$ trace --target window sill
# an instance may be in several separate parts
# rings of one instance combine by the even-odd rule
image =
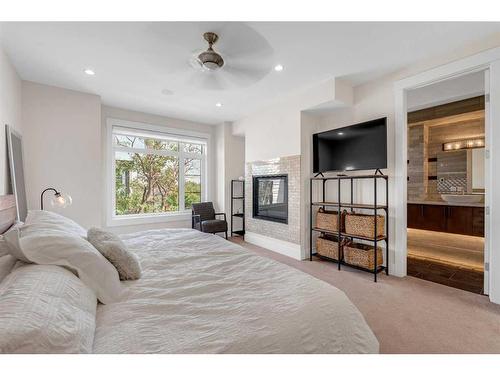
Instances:
[[[108,219],[106,224],[110,227],[146,224],[168,222],[183,221],[187,221],[191,222],[191,218],[192,216],[191,211],[184,211],[182,212],[177,212],[161,214],[139,215],[132,215],[114,216]]]

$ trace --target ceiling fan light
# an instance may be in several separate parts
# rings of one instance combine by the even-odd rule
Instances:
[[[217,63],[209,61],[203,63],[203,67],[208,70],[213,71],[214,71],[220,68],[220,67]]]
[[[224,61],[223,59],[219,54],[212,50],[207,50],[209,51],[202,52],[198,57],[199,60],[203,66],[205,68],[209,70],[216,70],[220,68],[224,65]]]

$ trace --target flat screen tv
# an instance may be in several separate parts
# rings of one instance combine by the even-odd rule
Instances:
[[[387,167],[387,117],[349,126],[319,133],[313,135],[313,169],[314,173],[333,171],[344,171],[382,169]]]

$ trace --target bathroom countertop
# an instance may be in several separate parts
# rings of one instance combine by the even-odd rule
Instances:
[[[474,203],[452,203],[444,201],[440,201],[420,200],[408,200],[407,203],[410,204],[417,204],[438,205],[453,206],[474,207],[484,207],[484,202]]]

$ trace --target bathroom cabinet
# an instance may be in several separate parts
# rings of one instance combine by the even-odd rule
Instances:
[[[408,204],[407,211],[407,227],[411,228],[452,233],[477,236],[484,236],[484,208],[480,207],[455,206],[447,205],[419,204]]]

